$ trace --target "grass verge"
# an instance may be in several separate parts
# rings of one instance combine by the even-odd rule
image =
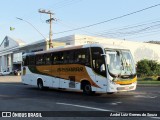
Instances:
[[[144,85],[142,84],[151,85],[160,85],[160,80],[159,82],[158,77],[152,76],[150,77],[148,77],[138,78],[138,81],[137,81],[139,85],[141,84]]]
[[[150,85],[156,84],[154,85],[160,85],[160,81],[156,81],[152,80],[153,81],[137,81],[139,85],[140,84],[149,84],[147,85],[151,84]]]

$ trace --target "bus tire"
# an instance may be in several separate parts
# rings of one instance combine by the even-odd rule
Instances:
[[[38,89],[43,90],[44,90],[43,82],[40,78],[37,82]]]
[[[84,94],[89,95],[94,94],[92,93],[96,93],[92,91],[91,84],[90,83],[86,83],[84,84],[83,85],[82,89]]]

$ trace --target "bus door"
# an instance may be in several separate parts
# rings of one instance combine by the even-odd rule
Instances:
[[[105,60],[105,56],[101,55],[103,54],[103,52],[102,48],[98,47],[93,47],[91,48],[92,58],[92,68],[95,74],[95,80],[94,82],[100,87],[99,90],[97,88],[97,91],[103,91],[106,92],[107,83],[106,68]]]

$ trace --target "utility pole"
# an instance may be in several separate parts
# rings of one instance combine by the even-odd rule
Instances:
[[[52,18],[52,14],[53,15],[55,14],[53,13],[49,10],[48,11],[44,9],[42,11],[40,8],[38,12],[41,13],[49,14],[50,19],[46,20],[47,21],[45,22],[50,24],[49,35],[49,48],[53,48],[52,41],[52,35],[53,37],[52,28],[52,21],[56,21],[56,18]]]

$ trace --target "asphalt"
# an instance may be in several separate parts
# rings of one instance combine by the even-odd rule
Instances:
[[[120,119],[129,120],[136,119],[145,120],[156,119],[160,119],[159,117],[132,117],[99,117],[102,111],[117,112],[130,112],[132,113],[136,111],[147,112],[152,112],[157,113],[160,109],[159,100],[160,102],[160,87],[150,86],[140,86],[138,85],[136,90],[134,91],[117,93],[113,94],[98,94],[91,96],[87,96],[82,94],[82,92],[77,92],[69,90],[61,89],[51,89],[43,91],[38,90],[37,88],[29,85],[25,85],[20,82],[21,81],[20,76],[0,76],[0,111],[41,111],[39,112],[46,111],[54,112],[51,114],[56,116],[53,118],[37,118],[41,120],[48,119],[57,119],[55,120],[63,119],[76,120],[74,119],[80,120],[87,119],[91,120],[110,119],[114,120]],[[70,115],[73,117],[57,117],[60,114],[65,116]],[[93,117],[85,117],[83,115],[89,115]],[[21,118],[11,118],[16,120]],[[32,119],[30,118],[22,118],[24,119]],[[65,112],[69,110],[71,112]],[[82,115],[83,117],[79,117]]]

